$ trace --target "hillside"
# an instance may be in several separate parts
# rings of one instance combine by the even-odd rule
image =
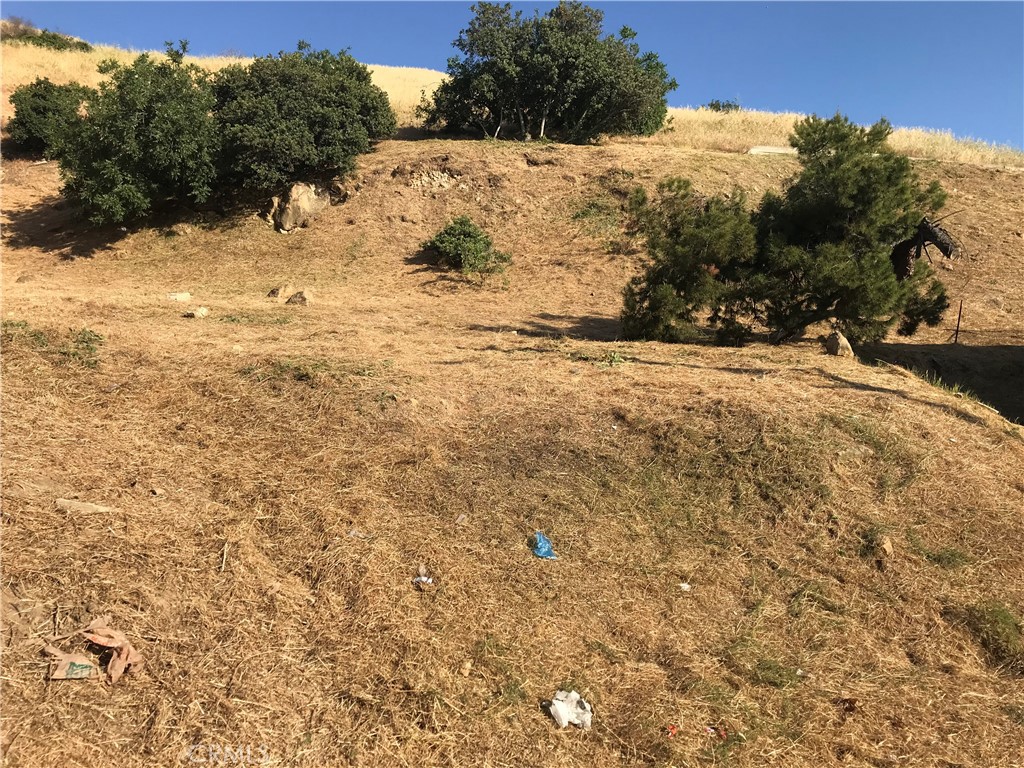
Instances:
[[[919,160],[921,176],[943,182],[967,256],[942,273],[954,304],[965,300],[959,345],[948,343],[957,318],[909,340],[893,338],[853,360],[825,357],[815,341],[734,349],[617,342],[621,290],[642,256],[621,238],[614,216],[623,189],[678,173],[706,192],[776,189],[797,167],[792,157],[690,149],[655,139],[579,147],[432,140],[390,140],[359,160],[358,191],[308,229],[283,237],[254,216],[171,219],[129,231],[84,229],[62,200],[55,165],[6,160],[3,171],[3,747],[7,766],[176,765],[224,746],[248,748],[274,765],[701,766],[1024,766],[1024,650],[1010,620],[1024,607],[1024,431],[1002,416],[1022,418],[1024,248],[1020,169]],[[119,682],[45,682],[44,639],[69,633],[104,612],[135,642],[147,665]],[[514,259],[507,273],[479,283],[433,269],[418,255],[419,244],[460,213],[474,217]],[[537,706],[562,686],[576,687],[596,708],[592,732],[559,731]],[[983,403],[875,358],[932,368],[978,393]],[[312,292],[309,306],[280,305],[265,294],[284,282]],[[539,529],[553,541],[558,561],[535,559],[527,539]],[[411,583],[422,563],[435,581],[422,591]],[[103,505],[99,512],[56,503],[61,498]],[[203,320],[181,316],[200,304],[211,310]]]
[[[722,113],[701,109],[673,107],[669,111],[670,122],[666,129],[643,143],[677,148],[743,152],[753,146],[768,145],[786,146],[795,121],[804,116],[793,113],[770,113],[746,110],[733,113]],[[78,82],[94,87],[102,80],[96,68],[106,58],[128,64],[140,52],[99,45],[90,52],[58,52],[29,45],[6,42],[0,45],[3,67],[1,107],[3,123],[10,117],[9,95],[18,87],[33,82],[38,76],[46,76],[56,83]],[[910,156],[978,165],[1024,168],[1024,153],[1011,148],[955,137],[948,132],[910,127],[897,127],[891,139],[893,148]],[[387,93],[404,134],[418,135],[415,111],[423,93],[430,94],[444,77],[444,73],[428,69],[370,64],[374,82]],[[211,57],[188,56],[189,60],[212,71],[248,60],[229,56]],[[150,52],[152,56],[161,57],[162,52]]]

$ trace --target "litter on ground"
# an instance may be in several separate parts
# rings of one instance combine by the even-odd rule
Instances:
[[[534,534],[533,554],[538,557],[551,560],[556,560],[557,556],[554,551],[551,541],[541,532],[537,530]]]
[[[109,683],[114,684],[127,672],[137,671],[143,665],[143,657],[132,645],[124,633],[109,626],[110,616],[102,616],[95,619],[84,628],[65,637],[81,635],[92,644],[113,649],[114,653],[107,664],[107,678]],[[52,645],[47,645],[43,651],[52,657],[49,678],[53,680],[66,679],[87,679],[99,676],[100,667],[86,655],[78,653],[70,654]]]
[[[552,700],[542,704],[560,728],[565,728],[569,723],[585,730],[591,728],[593,713],[592,706],[582,698],[578,692],[558,690]]]
[[[83,654],[69,654],[54,646],[48,644],[43,651],[51,657],[50,668],[48,678],[52,680],[73,680],[94,678],[100,676],[100,669],[92,660]]]
[[[425,586],[434,584],[433,579],[429,574],[429,570],[425,564],[421,564],[418,569],[418,575],[412,579],[412,583],[421,589]]]

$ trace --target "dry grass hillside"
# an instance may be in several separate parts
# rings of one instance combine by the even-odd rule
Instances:
[[[10,95],[18,87],[33,82],[37,77],[46,76],[56,83],[77,82],[96,87],[103,79],[96,69],[102,60],[113,59],[128,65],[140,53],[109,46],[95,46],[91,52],[70,51],[57,51],[28,44],[5,42],[0,48],[2,68],[2,105],[4,123],[10,116]],[[370,65],[374,83],[387,92],[401,125],[412,125],[415,121],[415,108],[419,104],[421,91],[432,92],[443,77],[443,73],[427,69]],[[213,57],[190,57],[189,60],[212,71],[234,64],[244,64],[248,59],[227,56]],[[163,57],[163,52],[149,52],[156,57]]]
[[[304,231],[280,236],[254,216],[170,218],[128,231],[84,229],[59,195],[55,165],[8,160],[3,171],[2,746],[7,766],[189,765],[233,750],[281,766],[914,766],[1024,766],[1024,519],[1024,431],[1003,416],[1024,417],[1024,252],[1021,171],[931,160],[917,162],[922,177],[942,180],[967,256],[942,273],[955,303],[966,302],[959,345],[948,343],[956,318],[911,340],[891,339],[857,360],[825,357],[816,342],[728,349],[617,341],[621,290],[642,259],[615,225],[622,190],[678,173],[706,192],[778,188],[797,167],[792,157],[690,149],[656,139],[582,147],[432,140],[385,142],[359,161],[358,191]],[[145,667],[112,686],[100,681],[47,682],[43,646],[105,613],[145,657]],[[479,282],[425,264],[417,245],[461,213],[481,223],[514,261],[507,273]],[[561,686],[577,688],[596,708],[593,731],[558,730],[538,706]],[[875,359],[939,366],[944,379],[976,390],[979,400]],[[284,282],[313,295],[309,306],[281,305],[265,294]],[[537,529],[551,537],[559,560],[535,559],[528,538]],[[423,564],[435,581],[421,591],[411,582]],[[182,317],[200,304],[211,310],[203,320]],[[72,637],[55,643],[70,651],[85,647]],[[102,505],[92,511],[57,499]]]
[[[756,145],[786,146],[794,123],[803,116],[798,114],[749,111],[722,113],[705,109],[670,108],[668,128],[646,141],[651,144],[690,149],[743,152]],[[96,66],[106,58],[128,63],[140,53],[107,46],[95,46],[92,52],[60,52],[25,44],[7,42],[0,46],[3,71],[1,105],[4,123],[10,117],[9,95],[18,87],[32,82],[43,73],[55,83],[78,82],[95,87],[102,81]],[[899,151],[911,156],[957,162],[1008,167],[1024,167],[1024,153],[1009,147],[956,137],[947,131],[898,127],[890,142]],[[387,93],[402,127],[408,129],[418,125],[415,111],[423,93],[430,95],[444,77],[444,73],[429,69],[370,65],[374,82]],[[213,71],[234,63],[244,63],[247,59],[223,57],[188,57],[192,61]],[[156,57],[163,56],[161,52],[150,52]]]

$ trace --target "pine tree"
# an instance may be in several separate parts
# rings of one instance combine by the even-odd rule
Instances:
[[[908,280],[898,281],[888,258],[893,244],[912,233],[923,216],[938,211],[946,197],[937,183],[922,187],[907,157],[896,154],[885,144],[892,128],[886,120],[864,129],[839,114],[829,119],[811,117],[798,123],[791,139],[803,168],[779,194],[767,193],[742,226],[743,216],[735,199],[711,198],[694,208],[692,189],[683,181],[664,186],[660,198],[651,204],[640,198],[633,215],[646,238],[651,261],[644,274],[626,288],[623,322],[627,337],[675,340],[683,326],[692,337],[696,315],[705,311],[723,341],[738,342],[757,323],[767,328],[776,344],[799,335],[810,325],[828,321],[854,340],[877,340],[897,325],[899,333],[910,335],[923,323],[936,326],[949,304],[944,288],[926,264],[919,262]]]

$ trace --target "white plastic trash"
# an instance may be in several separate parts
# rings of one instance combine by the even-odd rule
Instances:
[[[583,729],[590,729],[592,724],[593,710],[591,705],[582,698],[578,692],[559,690],[550,702],[546,702],[545,705],[555,722],[561,729],[570,724]]]

